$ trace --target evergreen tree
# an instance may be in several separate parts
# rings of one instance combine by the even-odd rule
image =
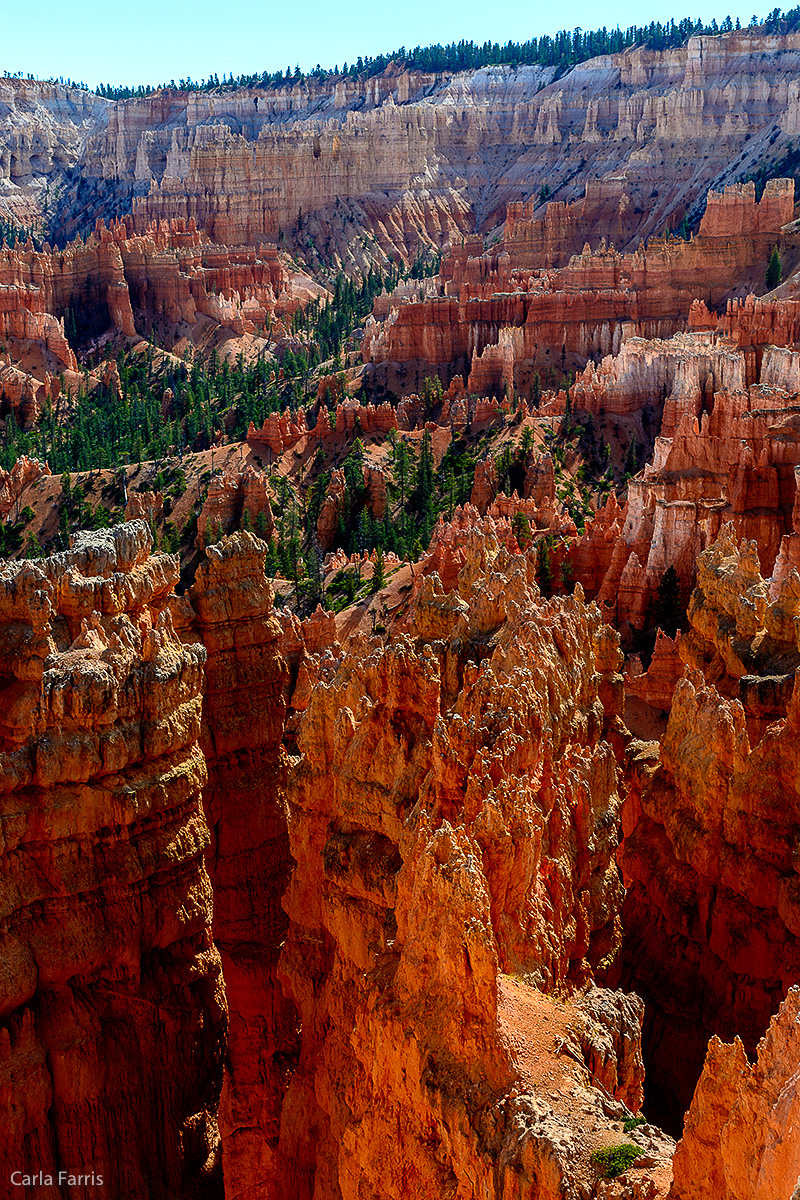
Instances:
[[[518,512],[512,517],[511,528],[518,545],[521,550],[525,550],[530,544],[532,540],[532,532],[529,519],[522,512]]]
[[[768,290],[771,290],[778,286],[782,277],[782,266],[777,244],[773,249],[766,271],[766,285]]]
[[[549,597],[552,593],[552,587],[553,579],[551,549],[548,539],[543,539],[539,544],[538,548],[536,566],[536,580],[543,597]]]
[[[625,475],[630,476],[635,475],[638,468],[638,447],[634,437],[631,435],[627,448],[624,469]]]
[[[682,601],[680,581],[674,566],[670,566],[664,573],[659,584],[655,602],[655,613],[656,623],[669,637],[674,637],[685,616],[685,608]]]
[[[378,548],[373,567],[373,572],[371,584],[371,591],[376,592],[382,589],[385,583],[385,563],[383,551]]]

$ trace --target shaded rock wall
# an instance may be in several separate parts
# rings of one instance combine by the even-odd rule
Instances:
[[[227,1027],[227,1010],[219,955],[211,939],[212,895],[203,858],[210,838],[200,799],[207,773],[199,742],[205,651],[178,641],[164,605],[177,579],[177,560],[165,554],[150,556],[151,534],[143,521],[75,537],[71,549],[52,558],[0,566],[0,818],[3,885],[0,1090],[4,1136],[0,1150],[0,1175],[8,1181],[13,1170],[57,1176],[59,1168],[101,1174],[108,1194],[138,1199],[223,1196],[217,1116]],[[83,1196],[82,1187],[40,1188],[42,1197]]]
[[[208,652],[201,743],[209,769],[202,800],[212,836],[206,861],[214,890],[214,940],[222,958],[231,1017],[220,1118],[227,1200],[273,1194],[281,1101],[297,1051],[297,1019],[294,1005],[285,999],[276,975],[277,958],[288,924],[280,902],[288,880],[289,848],[284,810],[285,764],[281,750],[288,671],[278,643],[283,633],[272,612],[273,591],[264,574],[265,544],[243,531],[207,549],[188,594],[172,602],[184,638],[201,641]]]
[[[635,744],[627,771],[628,795],[623,811],[623,840],[618,857],[628,889],[624,909],[626,943],[622,979],[647,1001],[648,1078],[678,1113],[688,1108],[710,1034],[730,1038],[738,1034],[750,1054],[800,968],[797,859],[798,783],[794,749],[798,730],[797,645],[794,624],[800,586],[796,573],[785,581],[776,600],[769,602],[769,582],[760,578],[755,543],[738,546],[731,527],[701,556],[698,583],[690,608],[691,630],[680,640],[680,655],[692,668],[676,685],[666,734],[660,744]]]

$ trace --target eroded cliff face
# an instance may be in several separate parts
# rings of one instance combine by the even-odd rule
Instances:
[[[135,204],[141,231],[152,219],[192,218],[218,242],[242,245],[283,233],[303,244],[308,236],[351,262],[363,256],[351,220],[370,230],[382,250],[413,256],[420,241],[438,246],[473,229],[488,230],[502,222],[507,202],[527,201],[546,182],[560,202],[576,200],[586,179],[601,181],[600,199],[584,222],[584,240],[607,236],[623,249],[679,220],[713,187],[746,175],[768,155],[778,160],[798,128],[799,35],[779,36],[749,30],[713,37],[695,37],[684,48],[662,52],[640,49],[583,62],[556,81],[554,67],[492,67],[456,75],[429,75],[392,66],[375,79],[306,80],[286,88],[190,93],[169,90],[115,103],[59,85],[5,79],[5,152],[0,164],[14,212],[42,217],[46,183],[62,186],[55,220],[65,236],[90,215],[117,216]],[[582,248],[569,219],[546,245],[556,256]],[[628,198],[620,205],[613,180],[625,174]]]
[[[293,1003],[284,997],[276,972],[278,955],[288,924],[280,902],[288,881],[290,858],[284,809],[285,762],[281,747],[286,709],[287,664],[279,649],[283,630],[273,614],[273,591],[264,574],[265,544],[247,533],[238,533],[217,546],[209,546],[188,594],[171,602],[183,639],[202,642],[208,655],[200,741],[209,772],[202,799],[212,838],[206,859],[214,891],[214,940],[221,954],[230,1011],[230,1026],[220,1113],[226,1200],[275,1193],[275,1160],[281,1107],[287,1079],[297,1055],[297,1015]]]
[[[435,574],[422,581],[406,634],[358,644],[321,676],[300,719],[288,789],[289,837],[295,867],[284,903],[291,922],[279,969],[301,1015],[301,1056],[284,1104],[280,1151],[285,1196],[365,1197],[450,1194],[460,1196],[586,1195],[596,1174],[588,1161],[591,1150],[614,1139],[612,1118],[624,1112],[592,1089],[587,1060],[612,1095],[638,1108],[641,1077],[636,1062],[637,1001],[612,994],[582,1009],[574,994],[618,948],[621,893],[613,857],[619,798],[614,753],[607,738],[621,694],[620,657],[613,634],[579,596],[546,602],[537,597],[533,558],[512,555],[476,530],[454,591],[446,592]],[[604,1053],[579,1049],[588,1011],[607,1032]],[[556,1004],[542,992],[556,988],[565,998]],[[574,1058],[562,1054],[572,1041]]]
[[[623,811],[623,840],[618,857],[628,889],[623,914],[626,942],[622,979],[648,1002],[646,1037],[649,1080],[678,1114],[689,1106],[710,1034],[740,1038],[750,1054],[800,970],[797,860],[798,816],[796,754],[798,719],[796,616],[800,581],[793,571],[770,599],[770,582],[760,579],[755,543],[738,544],[732,527],[726,527],[718,541],[700,557],[698,583],[689,611],[692,629],[680,639],[679,652],[691,668],[676,685],[666,733],[661,743],[634,743],[627,772],[628,794]]]
[[[0,179],[3,183],[3,211],[15,221],[26,228],[37,228],[44,215],[55,207],[57,187],[63,186],[79,158],[87,135],[101,128],[114,104],[84,89],[46,82],[5,76],[0,81],[0,102],[3,106],[0,121]]]
[[[758,1046],[755,1062],[749,1062],[740,1039],[728,1046],[715,1037],[711,1040],[703,1070],[674,1159],[674,1183],[670,1200],[705,1200],[713,1196],[723,1200],[770,1200],[775,1197],[793,1198],[800,1194],[800,1133],[797,1080],[800,1063],[800,989],[792,987]]]
[[[737,346],[732,337],[705,331],[678,335],[667,341],[629,340],[617,356],[605,358],[597,369],[591,363],[572,389],[573,404],[592,412],[631,420],[646,407],[661,424],[652,459],[627,486],[627,504],[621,511],[616,502],[592,519],[581,538],[569,550],[576,577],[618,627],[645,628],[664,571],[675,568],[686,603],[696,582],[698,558],[729,522],[740,536],[755,542],[761,572],[786,574],[798,561],[795,515],[797,491],[796,467],[800,466],[800,432],[794,402],[800,382],[800,356],[788,346],[760,346],[758,351]]]
[[[621,246],[620,232],[639,238],[661,230],[672,213],[673,223],[715,183],[731,177],[731,162],[743,155],[740,172],[763,155],[778,124],[775,158],[798,124],[797,82],[800,39],[744,32],[713,38],[693,38],[684,49],[659,53],[640,49],[583,63],[554,83],[552,67],[487,68],[458,76],[433,76],[392,68],[376,79],[308,82],[274,92],[246,91],[226,95],[168,94],[118,103],[105,128],[88,141],[81,167],[86,178],[123,180],[147,194],[137,202],[143,219],[191,215],[219,241],[240,242],[298,229],[341,249],[348,243],[347,214],[373,230],[382,248],[412,252],[418,238],[438,245],[453,234],[502,222],[505,203],[565,183],[558,199],[573,200],[581,193],[574,168],[582,161],[581,179],[625,174],[631,188],[630,211],[619,223],[588,230],[591,238],[607,232]]]
[[[760,285],[771,250],[793,215],[794,184],[792,180],[772,179],[757,203],[754,183],[731,185],[721,193],[709,192],[698,235],[687,242],[680,238],[653,239],[624,254],[601,239],[592,249],[590,210],[606,211],[605,190],[588,184],[585,199],[568,206],[551,204],[542,218],[534,217],[532,205],[511,206],[498,249],[484,252],[481,238],[468,239],[452,249],[428,295],[401,284],[389,302],[376,305],[375,320],[367,324],[363,350],[365,361],[374,364],[419,362],[464,373],[470,390],[498,394],[505,390],[530,398],[535,373],[544,369],[586,368],[574,392],[575,407],[618,414],[628,412],[637,381],[626,376],[625,345],[630,338],[665,339],[685,330],[698,292],[712,307],[734,292]],[[664,362],[650,403],[661,405],[674,381],[674,371]],[[570,256],[571,242],[562,236],[564,225],[583,232],[582,250]],[[630,193],[617,198],[630,208]],[[695,328],[702,324],[696,307]]]
[[[165,605],[177,578],[177,558],[150,554],[151,534],[143,521],[76,537],[70,550],[38,562],[4,563],[0,569],[0,819],[3,875],[0,1092],[3,1131],[0,1174],[7,1184],[13,1171],[98,1173],[108,1194],[137,1200],[223,1196],[217,1116],[227,1026],[227,1009],[219,955],[211,939],[212,891],[203,860],[210,838],[200,799],[207,771],[199,743],[205,651],[177,639]],[[83,1196],[82,1186],[41,1187],[45,1197]]]

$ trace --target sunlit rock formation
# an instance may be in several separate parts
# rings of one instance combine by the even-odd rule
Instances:
[[[302,1052],[284,1104],[281,1143],[285,1195],[405,1196],[410,1188],[435,1196],[448,1187],[482,1187],[490,1196],[559,1195],[569,1179],[594,1177],[587,1154],[612,1132],[585,1068],[566,1065],[547,1034],[540,1050],[552,1087],[546,1099],[527,1045],[547,1021],[570,1021],[580,1044],[577,996],[558,1012],[537,988],[581,989],[618,946],[619,882],[612,859],[618,797],[614,754],[604,734],[622,696],[615,636],[579,597],[543,602],[536,593],[533,558],[510,554],[475,529],[454,591],[446,593],[436,575],[423,580],[405,634],[355,646],[311,693],[297,732],[298,752],[288,786],[289,835],[295,869],[284,901],[290,922],[280,969],[301,1016]],[[614,995],[582,1011],[618,1033],[605,1052],[575,1050],[577,1063],[595,1062],[610,1092],[637,1108],[640,1078],[635,1063],[636,1004]],[[586,1112],[593,1113],[596,1134],[585,1137]]]
[[[70,550],[45,560],[0,565],[0,645],[3,696],[0,705],[0,818],[3,876],[0,1091],[3,1133],[0,1172],[7,1182],[13,1171],[57,1177],[63,1167],[101,1175],[107,1194],[145,1200],[155,1195],[223,1195],[217,1115],[227,1028],[227,1011],[220,959],[211,937],[212,893],[203,859],[210,837],[200,798],[207,771],[199,743],[205,650],[179,642],[165,605],[177,579],[177,559],[150,554],[151,534],[143,521],[110,530],[77,535]],[[56,1184],[39,1190],[49,1200],[64,1193]]]

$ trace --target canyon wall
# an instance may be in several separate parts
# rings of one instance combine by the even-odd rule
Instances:
[[[623,839],[619,860],[627,888],[623,917],[626,941],[622,980],[645,999],[648,1079],[678,1113],[688,1108],[710,1036],[739,1037],[750,1055],[800,969],[796,846],[798,834],[797,776],[794,751],[800,709],[795,674],[800,659],[794,622],[800,602],[800,579],[792,569],[782,579],[762,580],[755,542],[738,543],[732,525],[698,560],[698,583],[689,608],[690,631],[680,638],[679,654],[690,669],[676,685],[666,733],[660,743],[634,743],[627,771],[628,793],[622,816]]]
[[[614,635],[579,597],[543,602],[536,594],[533,557],[510,556],[487,528],[473,533],[455,591],[445,591],[436,574],[423,579],[404,635],[366,639],[323,675],[300,718],[287,792],[290,846],[296,864],[284,902],[290,923],[279,969],[301,1015],[301,1054],[284,1105],[280,1148],[285,1196],[398,1197],[410,1194],[554,1197],[595,1176],[588,1155],[614,1133],[608,1120],[625,1112],[593,1089],[579,1048],[566,1064],[552,1036],[565,1018],[579,1047],[582,1003],[618,1029],[617,1047],[629,1046],[604,1084],[612,1095],[638,1108],[640,1078],[635,1067],[635,1000],[607,993],[602,1001],[578,1000],[598,965],[613,957],[620,935],[617,916],[621,895],[613,857],[619,796],[611,737],[621,696],[620,657]],[[555,987],[564,993],[563,1009],[543,994]]]
[[[212,893],[203,858],[210,838],[200,798],[207,771],[199,743],[205,651],[178,641],[165,605],[178,577],[177,558],[149,554],[152,538],[144,521],[76,536],[71,549],[49,559],[0,565],[0,637],[3,699],[0,709],[0,816],[3,879],[0,1091],[3,1131],[0,1174],[8,1182],[13,1171],[102,1175],[104,1192],[137,1200],[223,1196],[217,1113],[227,1030],[227,1011],[220,959],[211,937]],[[83,1187],[40,1187],[47,1198],[83,1195]]]
[[[796,129],[800,39],[744,31],[716,38],[693,38],[684,49],[657,53],[640,49],[579,64],[555,83],[553,67],[486,68],[459,76],[431,76],[395,68],[371,80],[304,81],[290,88],[211,95],[162,94],[118,104],[105,129],[89,140],[80,165],[85,178],[125,180],[147,192],[136,204],[144,219],[191,215],[219,241],[250,241],[301,226],[304,214],[324,212],[326,235],[335,244],[346,237],[344,213],[353,206],[384,247],[411,251],[410,236],[438,243],[470,227],[489,228],[503,220],[506,201],[526,199],[546,182],[565,201],[581,193],[576,176],[602,179],[624,173],[630,184],[632,217],[621,229],[639,239],[663,228],[671,214],[674,222],[714,184],[729,180],[733,161],[742,171],[764,154],[778,125],[774,157]],[[762,86],[754,87],[756,57]],[[669,184],[663,168],[669,152]]]
[[[682,48],[661,52],[641,48],[579,64],[556,80],[555,67],[489,67],[457,75],[430,75],[391,65],[376,78],[306,79],[286,87],[187,92],[169,89],[115,103],[60,85],[5,78],[2,170],[5,211],[39,218],[65,238],[97,215],[118,216],[135,206],[140,232],[153,220],[191,217],[218,242],[241,244],[285,236],[303,245],[309,237],[351,262],[361,253],[352,220],[369,231],[383,255],[389,250],[413,257],[420,242],[438,246],[475,228],[485,232],[503,222],[507,203],[531,202],[545,183],[558,203],[579,199],[585,179],[601,181],[602,203],[592,205],[583,236],[595,245],[603,235],[625,250],[701,205],[707,190],[744,177],[768,158],[779,161],[800,123],[800,37],[746,29],[715,37],[694,37]],[[579,248],[569,220],[550,248],[555,256]],[[621,206],[614,197],[615,181],[625,177],[628,199]]]
[[[738,347],[732,338],[708,331],[679,335],[667,341],[629,340],[615,357],[605,358],[597,368],[590,363],[571,391],[573,405],[597,415],[631,420],[644,412],[653,428],[661,427],[651,462],[628,483],[625,510],[595,516],[569,552],[574,571],[592,599],[596,597],[614,623],[642,629],[649,620],[661,580],[668,567],[676,569],[685,602],[695,584],[698,556],[714,541],[724,524],[731,523],[739,536],[756,541],[762,573],[771,574],[783,546],[793,555],[800,442],[795,401],[800,382],[798,353],[785,347]]]

